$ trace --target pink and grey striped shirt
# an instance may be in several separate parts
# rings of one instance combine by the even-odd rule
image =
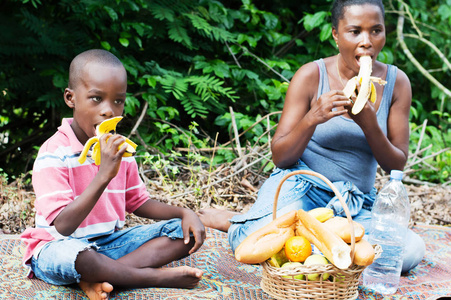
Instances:
[[[33,167],[32,182],[36,196],[35,207],[36,211],[35,222],[35,228],[27,228],[20,237],[26,242],[27,246],[23,260],[24,266],[29,267],[32,255],[37,256],[44,244],[50,241],[67,238],[57,232],[53,222],[58,215],[68,204],[77,199],[88,186],[96,175],[100,166],[96,166],[89,156],[83,165],[78,162],[78,158],[83,148],[72,129],[70,125],[73,119],[62,119],[62,124],[56,133],[41,146]],[[149,199],[149,194],[139,175],[137,164],[134,157],[123,157],[118,174],[110,182],[90,213],[71,236],[75,238],[90,238],[103,235],[110,234],[124,226],[126,212],[132,213]]]

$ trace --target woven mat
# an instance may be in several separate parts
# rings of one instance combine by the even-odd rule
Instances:
[[[226,234],[215,230],[207,229],[207,239],[201,249],[191,256],[171,264],[169,266],[190,265],[204,270],[204,275],[198,287],[192,290],[180,289],[154,288],[126,290],[117,290],[110,294],[111,299],[227,299],[272,299],[260,289],[261,269],[259,265],[247,265],[239,263],[235,260],[228,244]],[[384,298],[380,295],[375,294],[363,286],[359,286],[359,299],[437,299],[442,296],[451,296],[451,228],[435,226],[417,225],[414,230],[425,239],[427,247],[426,256],[420,264],[406,276],[402,276],[400,288],[394,296]],[[26,271],[21,265],[21,259],[23,252],[23,243],[18,239],[1,238],[0,243],[0,299],[87,299],[77,285],[66,287],[49,285],[37,279],[26,279]]]
[[[424,225],[417,225],[412,229],[423,238],[426,244],[426,254],[420,264],[400,279],[400,285],[396,293],[392,296],[383,298],[380,294],[375,294],[369,289],[361,285],[359,287],[359,299],[371,300],[374,299],[426,299],[430,300],[437,299],[449,299],[451,296],[451,227]]]

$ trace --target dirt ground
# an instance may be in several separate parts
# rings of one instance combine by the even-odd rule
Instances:
[[[195,173],[190,170],[182,171],[175,180],[170,180],[161,173],[141,170],[141,175],[150,192],[156,199],[170,204],[189,208],[195,210],[207,207],[212,207],[241,212],[246,211],[254,202],[257,196],[258,189],[266,177],[248,169],[244,171],[236,166],[221,166],[213,172],[203,169],[198,169]],[[29,184],[31,178],[25,177],[7,185],[3,177],[0,189],[0,233],[7,234],[20,234],[26,227],[34,226],[34,194]],[[451,185],[432,185],[425,183],[423,184],[405,184],[408,191],[411,208],[411,224],[418,223],[433,225],[451,226]],[[149,222],[129,214],[125,225],[129,226]],[[388,178],[379,176],[376,180],[376,187],[379,188]]]

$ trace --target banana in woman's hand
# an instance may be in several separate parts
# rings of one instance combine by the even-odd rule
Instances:
[[[380,78],[371,76],[372,70],[372,60],[370,56],[362,56],[360,59],[360,70],[358,75],[350,79],[343,90],[344,93],[347,98],[351,98],[355,94],[357,95],[355,103],[353,105],[351,112],[355,115],[359,113],[363,108],[368,100],[374,103],[376,100],[376,89],[373,82],[375,82],[381,85],[388,83]],[[360,90],[356,92],[357,82],[360,82]]]
[[[117,124],[121,121],[123,117],[119,116],[104,121],[96,127],[96,136],[92,137],[86,142],[78,160],[81,165],[85,162],[89,149],[93,146],[92,154],[91,156],[94,160],[96,165],[100,165],[101,160],[101,156],[99,139],[103,134],[108,133],[116,134],[116,130]],[[136,152],[137,144],[127,138],[126,137],[126,141],[119,146],[120,149],[124,144],[127,144],[127,149],[123,156],[133,156]]]

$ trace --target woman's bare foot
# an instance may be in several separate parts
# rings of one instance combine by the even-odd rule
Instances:
[[[167,268],[163,268],[159,270],[163,271],[160,278],[163,284],[159,286],[174,288],[186,288],[191,289],[197,286],[197,285],[202,278],[203,271],[199,269],[187,266],[179,266],[181,267]]]
[[[91,283],[83,281],[80,281],[79,284],[80,288],[84,291],[90,300],[101,300],[108,299],[109,297],[109,293],[113,290],[113,286],[107,282],[99,283]]]
[[[204,226],[227,232],[231,224],[229,221],[231,218],[240,213],[225,210],[221,210],[212,208],[208,208],[206,209],[202,209],[197,212],[198,217],[204,225]]]

